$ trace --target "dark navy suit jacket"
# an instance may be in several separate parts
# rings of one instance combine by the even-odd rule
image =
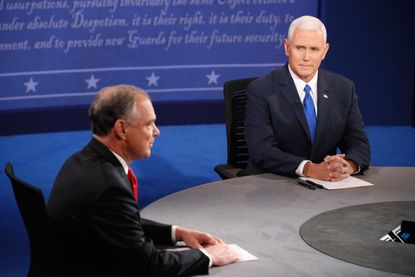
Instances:
[[[47,208],[56,229],[57,238],[60,249],[64,256],[68,276],[184,276],[208,273],[209,260],[200,250],[191,250],[180,252],[157,251],[154,244],[172,244],[171,226],[158,223],[140,218],[140,214],[129,182],[123,167],[107,147],[93,138],[87,146],[67,160],[62,167],[56,179],[49,199]]]
[[[370,147],[358,105],[358,101],[353,82],[341,76],[319,68],[317,85],[318,89],[317,125],[313,144],[311,143],[309,131],[302,104],[287,65],[281,68],[273,71],[254,81],[247,87],[247,106],[245,120],[245,133],[250,155],[250,159],[248,163],[247,174],[254,174],[268,172],[289,176],[296,176],[295,171],[301,162],[306,159],[316,163],[322,162],[325,156],[336,154],[337,149],[346,154],[346,158],[355,161],[360,167],[362,172],[367,169],[370,161]]]

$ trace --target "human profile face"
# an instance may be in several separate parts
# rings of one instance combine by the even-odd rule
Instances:
[[[148,98],[138,95],[136,98],[136,108],[138,112],[137,118],[131,122],[127,123],[126,134],[126,148],[130,161],[138,159],[148,158],[151,154],[151,149],[154,143],[156,137],[160,135],[160,132],[155,123],[156,121],[156,117],[154,109],[151,102]]]
[[[309,30],[297,28],[296,27],[289,42],[286,38],[284,42],[285,53],[288,58],[288,62],[291,69],[297,76],[307,83],[314,77],[323,59],[324,59],[329,47],[328,43],[324,43],[323,33],[319,30]]]

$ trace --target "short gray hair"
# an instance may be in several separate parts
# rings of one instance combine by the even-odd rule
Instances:
[[[302,16],[292,21],[289,27],[287,40],[290,41],[292,37],[294,32],[296,28],[303,29],[317,31],[321,31],[323,36],[324,42],[325,44],[327,41],[327,32],[325,26],[318,18],[311,16]]]
[[[136,108],[136,95],[138,93],[149,99],[149,95],[144,90],[131,85],[122,84],[106,87],[101,89],[96,96],[89,109],[89,117],[90,119],[92,132],[97,135],[102,136],[108,135],[111,130],[118,119],[123,119],[129,122],[137,118],[139,114]]]

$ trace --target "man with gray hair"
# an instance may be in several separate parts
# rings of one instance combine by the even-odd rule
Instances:
[[[280,69],[272,71],[252,82],[247,89],[247,105],[245,119],[245,131],[250,157],[247,168],[247,174],[255,174],[263,172],[270,172],[287,176],[304,176],[329,181],[336,181],[344,179],[353,174],[364,172],[369,167],[370,157],[370,147],[359,108],[354,83],[347,78],[319,68],[328,51],[327,34],[324,24],[317,18],[310,16],[303,16],[294,20],[290,25],[287,37],[284,42],[285,53],[288,59],[288,63]]]
[[[59,248],[65,265],[64,271],[69,276],[183,276],[207,274],[210,265],[225,265],[236,261],[239,257],[231,248],[218,238],[207,233],[181,227],[162,224],[141,218],[137,203],[138,194],[136,178],[129,166],[132,161],[150,157],[153,144],[160,132],[156,125],[156,116],[148,94],[139,88],[129,85],[120,85],[104,88],[98,93],[89,111],[93,137],[83,149],[70,157],[63,165],[56,179],[48,201],[47,207],[53,223]],[[178,241],[184,241],[192,250],[176,252],[156,250],[155,244],[172,244]]]

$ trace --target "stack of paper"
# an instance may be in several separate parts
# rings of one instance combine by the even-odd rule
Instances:
[[[305,180],[311,181],[311,182],[322,185],[325,189],[331,190],[342,189],[352,188],[369,186],[373,186],[374,184],[362,180],[352,176],[342,180],[333,182],[329,181],[324,181],[312,178],[306,177],[300,177],[300,179]]]

